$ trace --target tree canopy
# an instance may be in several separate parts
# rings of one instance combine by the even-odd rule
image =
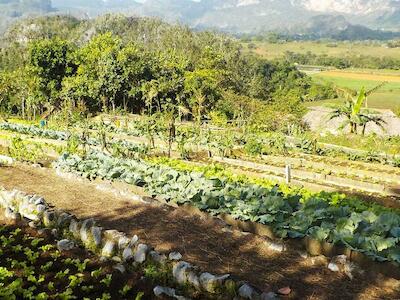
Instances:
[[[313,83],[311,79],[288,62],[273,62],[242,52],[240,43],[228,36],[210,32],[194,32],[184,26],[168,24],[153,18],[129,18],[118,15],[108,15],[92,20],[80,21],[70,17],[52,17],[28,19],[12,27],[1,41],[0,56],[0,104],[2,109],[15,113],[32,115],[32,111],[41,113],[56,105],[63,105],[72,109],[78,105],[84,106],[88,113],[120,109],[130,112],[145,112],[150,114],[175,108],[185,109],[195,120],[216,107],[222,107],[221,102],[233,99],[248,99],[275,107],[315,100],[331,88]],[[233,93],[238,96],[228,98]]]

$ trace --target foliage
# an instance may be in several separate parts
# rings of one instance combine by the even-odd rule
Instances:
[[[350,54],[341,57],[324,54],[316,54],[309,51],[305,54],[286,51],[285,55],[285,59],[292,63],[297,63],[303,65],[323,66],[330,67],[334,67],[339,69],[354,68],[384,69],[391,69],[396,70],[400,69],[400,59],[386,56],[382,57],[378,57],[370,55],[360,54],[362,55],[354,55]]]
[[[145,295],[150,296],[154,285],[166,283],[157,281],[155,277],[147,278],[142,276],[143,272],[139,270],[135,271],[128,270],[123,276],[113,276],[112,273],[107,274],[107,270],[112,270],[112,264],[99,262],[93,255],[80,249],[68,254],[59,252],[53,244],[55,241],[47,237],[43,238],[34,236],[26,231],[21,229],[7,226],[0,226],[0,299],[135,299],[139,299]],[[171,281],[166,282],[170,285]]]
[[[240,43],[229,37],[211,32],[192,32],[188,28],[177,25],[170,25],[154,19],[129,18],[117,15],[110,15],[87,21],[80,21],[71,17],[55,17],[28,19],[12,28],[0,53],[0,106],[5,110],[25,116],[27,114],[36,116],[45,112],[49,114],[61,107],[71,111],[79,106],[96,113],[102,111],[122,109],[131,112],[146,112],[150,114],[163,111],[169,113],[176,111],[175,115],[201,121],[219,102],[224,101],[222,94],[226,91],[231,91],[241,97],[246,97],[267,103],[288,98],[293,99],[292,104],[300,102],[319,99],[326,94],[323,88],[313,82],[311,78],[300,72],[292,65],[285,62],[272,62],[241,52]],[[25,28],[37,28],[36,32]]]
[[[357,131],[358,126],[362,127],[362,135],[366,135],[365,134],[366,127],[368,123],[372,122],[383,128],[383,124],[386,122],[379,116],[372,113],[368,110],[362,108],[367,99],[368,95],[369,95],[381,87],[385,83],[382,83],[366,93],[364,86],[357,94],[356,97],[352,97],[350,93],[344,91],[346,95],[346,101],[344,105],[336,108],[330,115],[330,120],[341,117],[345,117],[345,120],[340,127],[342,129],[349,125],[350,127],[350,133],[358,134],[358,129]]]
[[[44,151],[39,143],[31,143],[24,141],[21,137],[17,136],[11,139],[11,144],[8,151],[10,156],[20,161],[25,161],[33,163],[37,163],[45,157]]]
[[[297,238],[316,234],[316,227],[321,227],[326,233],[326,240],[334,243],[341,244],[381,260],[390,260],[400,262],[396,254],[399,250],[399,239],[393,229],[400,225],[400,216],[384,209],[380,212],[363,207],[358,207],[341,204],[341,200],[336,196],[325,199],[324,194],[305,197],[299,194],[286,195],[280,191],[278,187],[267,188],[249,183],[241,183],[217,177],[209,178],[200,173],[192,171],[178,171],[168,167],[137,160],[126,160],[113,158],[100,153],[92,153],[83,158],[66,154],[61,157],[57,163],[57,167],[67,171],[76,173],[84,177],[92,179],[99,177],[105,179],[123,181],[127,183],[145,187],[150,194],[178,204],[188,203],[212,214],[228,213],[237,219],[245,221],[254,221],[271,226],[277,236]],[[323,236],[318,233],[318,237]]]

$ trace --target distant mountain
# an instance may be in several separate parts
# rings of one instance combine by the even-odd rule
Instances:
[[[400,0],[140,0],[92,0],[86,1],[72,0],[54,0],[53,5],[61,10],[66,8],[82,12],[88,15],[93,15],[107,11],[121,11],[128,14],[151,16],[159,16],[169,21],[178,21],[186,23],[195,28],[213,28],[230,32],[241,33],[253,33],[263,31],[282,31],[290,29],[293,33],[297,33],[298,25],[313,21],[314,17],[321,15],[337,16],[342,15],[347,21],[346,30],[354,32],[361,31],[365,33],[369,31],[361,25],[372,29],[383,29],[400,30]],[[381,33],[377,32],[369,32],[367,36]],[[360,25],[355,27],[348,25]]]
[[[312,39],[329,38],[337,40],[386,40],[396,38],[400,36],[400,32],[382,31],[384,30],[373,29],[360,25],[353,25],[342,15],[320,15],[309,18],[311,19],[303,24],[299,24],[291,30],[288,31],[292,33],[292,36],[305,39]]]
[[[25,1],[17,0],[0,0],[0,33],[10,24],[17,19],[22,18],[27,16],[47,14],[53,10],[50,0],[23,0]]]
[[[53,0],[51,5],[61,13],[67,13],[82,17],[90,17],[109,12],[119,12],[129,15],[158,16],[168,21],[179,21],[195,28],[210,28],[235,33],[254,33],[268,31],[277,31],[304,36],[334,37],[332,36],[356,38],[385,38],[394,34],[386,34],[382,31],[400,31],[400,0]],[[30,0],[0,0],[0,4],[9,2],[20,3],[30,2],[34,3],[51,1]]]

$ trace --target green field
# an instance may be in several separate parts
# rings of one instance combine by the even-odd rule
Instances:
[[[326,83],[330,82],[339,87],[346,87],[354,90],[358,90],[363,87],[364,87],[368,90],[373,88],[382,82],[387,80],[386,84],[368,98],[368,105],[370,108],[385,109],[389,109],[395,112],[400,108],[400,75],[373,74],[365,72],[335,71],[328,71],[314,74],[311,75],[317,82]],[[311,106],[322,104],[327,105],[332,104],[336,104],[342,101],[341,99],[336,99],[332,100],[326,100],[310,103]]]
[[[365,42],[337,42],[333,43],[313,41],[298,41],[294,42],[278,43],[259,42],[243,43],[243,46],[246,51],[250,51],[258,54],[270,59],[273,59],[283,57],[286,51],[305,54],[310,51],[314,54],[320,55],[325,54],[329,56],[341,57],[351,55],[367,55],[381,58],[384,57],[400,58],[400,50],[395,48],[387,48],[384,44],[374,43],[369,44]],[[249,49],[249,44],[252,44],[256,47],[253,49]]]

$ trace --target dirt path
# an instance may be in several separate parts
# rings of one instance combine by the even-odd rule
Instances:
[[[202,219],[197,216],[189,215],[186,211],[161,205],[157,203],[151,204],[136,202],[96,189],[95,184],[62,178],[55,175],[54,170],[33,168],[25,165],[19,165],[14,167],[0,168],[0,184],[8,189],[14,188],[44,196],[47,201],[58,208],[74,213],[79,217],[94,217],[106,228],[114,228],[130,234],[137,234],[143,242],[156,246],[157,250],[164,252],[175,250],[182,253],[185,260],[199,266],[204,270],[215,273],[230,273],[236,278],[247,281],[266,291],[275,290],[287,286],[292,287],[292,293],[286,299],[400,299],[399,281],[368,272],[358,276],[352,281],[342,274],[332,272],[325,267],[311,264],[311,260],[302,259],[297,253],[290,251],[283,253],[272,252],[265,247],[265,240],[252,234],[243,234],[237,231],[229,231],[218,222]]]

